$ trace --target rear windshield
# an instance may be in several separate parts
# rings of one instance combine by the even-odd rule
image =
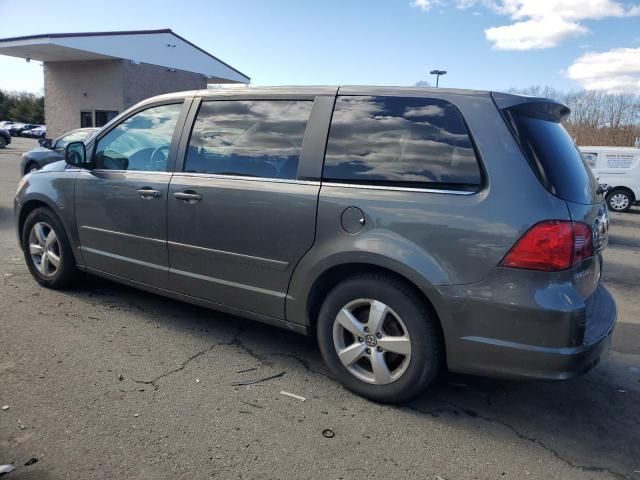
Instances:
[[[584,161],[575,143],[559,121],[554,118],[549,118],[547,109],[542,106],[536,108],[536,104],[525,104],[504,111],[509,124],[535,172],[547,189],[557,196],[568,201],[584,204],[593,204],[598,202],[598,185],[591,171]]]

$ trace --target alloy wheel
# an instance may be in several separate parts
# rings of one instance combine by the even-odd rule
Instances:
[[[54,276],[60,267],[61,259],[61,251],[59,242],[56,233],[52,227],[45,222],[36,222],[33,226],[30,232],[29,239],[29,252],[33,263],[38,272],[45,277],[49,278]]]
[[[341,363],[354,377],[371,384],[382,385],[391,383],[399,379],[408,368],[411,356],[411,341],[406,327],[399,316],[387,305],[377,300],[369,299],[358,299],[350,302],[340,309],[334,321],[333,332],[334,347]]]
[[[614,210],[623,210],[627,208],[629,204],[630,200],[626,194],[620,192],[612,195],[609,200],[610,207]]]

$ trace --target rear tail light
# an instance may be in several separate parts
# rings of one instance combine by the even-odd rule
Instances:
[[[516,268],[546,271],[558,271],[567,269],[579,263],[583,260],[593,255],[593,244],[591,227],[585,223],[555,220],[541,222],[535,225],[523,235],[501,262],[501,266]]]

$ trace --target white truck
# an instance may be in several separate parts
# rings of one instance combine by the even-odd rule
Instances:
[[[624,147],[582,146],[579,148],[586,162],[591,168],[599,183],[608,186],[607,201],[610,210],[620,212],[627,211],[634,204],[640,201],[640,148]]]

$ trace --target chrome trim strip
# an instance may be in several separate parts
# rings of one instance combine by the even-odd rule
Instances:
[[[263,182],[274,183],[282,183],[308,185],[320,186],[320,181],[309,181],[293,179],[284,179],[261,177],[254,177],[234,175],[211,174],[207,173],[179,172],[174,173],[174,177],[180,177],[211,178],[225,180],[239,180]]]
[[[151,268],[165,272],[169,271],[168,267],[135,259],[119,255],[106,252],[88,247],[81,246],[80,249],[82,252],[91,253],[97,255],[138,265],[146,267]]]
[[[190,249],[208,253],[220,257],[231,257],[235,260],[242,260],[253,264],[260,263],[262,267],[281,271],[286,270],[290,266],[288,262],[281,261],[262,257],[258,257],[239,253],[219,250],[176,242],[169,241],[167,242],[169,246],[180,248],[188,250]]]
[[[164,244],[167,242],[164,240],[156,239],[147,237],[139,236],[131,234],[120,232],[103,229],[95,227],[85,226],[81,226],[80,230],[94,231],[93,232],[109,234],[138,240],[142,240],[157,243]]]
[[[380,190],[409,192],[428,193],[460,195],[472,195],[478,193],[474,191],[462,191],[456,190],[436,189],[405,187],[400,187],[384,186],[364,184],[354,184],[330,182],[323,182],[321,186],[334,187],[339,187],[363,189]]]
[[[273,296],[279,298],[286,298],[286,293],[266,289],[230,281],[194,273],[172,268],[168,268],[169,274],[174,274],[192,278],[226,286],[243,290],[248,290],[252,292]]]
[[[91,170],[81,169],[88,173],[94,172],[99,173],[116,173],[123,174],[127,173],[144,174],[148,174],[164,176],[171,176],[173,172],[159,171],[133,170],[122,170],[100,169],[95,169]]]

